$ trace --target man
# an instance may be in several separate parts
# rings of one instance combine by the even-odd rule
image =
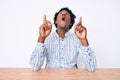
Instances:
[[[54,23],[56,27],[56,32],[55,30],[52,34],[51,32],[52,28],[52,25],[50,21],[46,19],[46,15],[44,15],[43,22],[43,23],[40,27],[39,32],[39,36],[38,41],[31,57],[30,62],[31,66],[33,70],[39,70],[42,66],[44,62],[45,56],[46,58],[46,68],[77,68],[77,60],[78,54],[79,54],[82,61],[85,65],[86,68],[90,71],[94,71],[96,67],[96,59],[94,53],[89,46],[89,44],[87,38],[87,32],[86,28],[82,25],[82,17],[80,17],[80,19],[78,23],[75,26],[74,30],[75,34],[70,33],[69,31],[72,27],[75,21],[75,16],[69,8],[65,7],[66,8],[63,8],[58,12],[55,14],[54,19]]]

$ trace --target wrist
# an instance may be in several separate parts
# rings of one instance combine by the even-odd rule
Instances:
[[[38,42],[43,43],[44,43],[45,39],[45,37],[40,37],[39,35]]]
[[[80,39],[82,45],[84,46],[88,46],[89,44],[87,39],[86,38],[84,39]]]

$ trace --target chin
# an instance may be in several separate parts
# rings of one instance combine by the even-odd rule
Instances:
[[[61,26],[58,28],[65,29],[70,29],[66,26]]]

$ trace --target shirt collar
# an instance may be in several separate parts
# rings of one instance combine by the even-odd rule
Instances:
[[[70,31],[69,30],[66,34],[65,32],[65,38],[70,35]],[[57,37],[60,38],[56,30],[54,31],[56,32],[54,32]]]

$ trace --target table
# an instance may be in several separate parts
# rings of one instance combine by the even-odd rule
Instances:
[[[42,69],[38,71],[33,71],[29,68],[0,68],[0,80],[120,80],[120,68],[100,68],[98,69],[94,72],[90,72],[85,69]]]

